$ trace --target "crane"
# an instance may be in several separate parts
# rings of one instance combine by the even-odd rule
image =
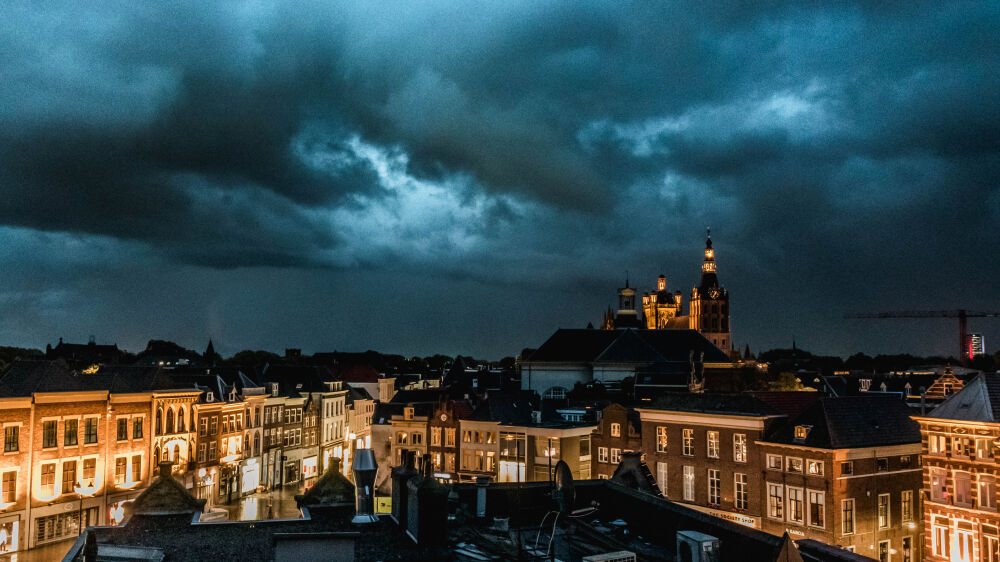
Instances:
[[[844,318],[883,319],[910,318],[959,318],[959,336],[960,340],[959,351],[959,356],[964,364],[968,364],[969,354],[966,349],[967,341],[967,318],[1000,317],[1000,312],[992,312],[974,311],[963,309],[955,310],[917,311],[910,310],[906,311],[883,312],[848,314]]]

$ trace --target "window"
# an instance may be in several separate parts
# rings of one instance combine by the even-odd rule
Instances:
[[[608,447],[598,447],[598,462],[604,463],[608,463]]]
[[[438,427],[433,427],[435,428],[431,428],[431,443],[429,443],[433,446],[440,446],[441,444],[442,428]]]
[[[202,442],[198,444],[197,461],[199,462],[205,462],[206,458],[206,443]]]
[[[656,451],[662,453],[666,453],[668,440],[667,435],[667,427],[663,426],[656,426]]]
[[[783,506],[784,508],[783,490],[782,485],[773,483],[768,483],[768,516],[772,518],[779,519],[783,519]]]
[[[0,489],[0,500],[5,503],[14,503],[16,500],[16,489],[17,471],[8,471],[3,473],[2,478],[2,489]]]
[[[934,555],[942,557],[949,557],[949,520],[945,517],[934,516],[932,519],[932,551]]]
[[[142,417],[137,417],[133,419],[133,439],[139,439],[143,437],[143,421],[144,421]]]
[[[781,471],[783,467],[783,459],[781,455],[767,454],[767,469]]]
[[[140,482],[142,479],[142,459],[141,455],[132,455],[132,482]],[[179,462],[179,458],[174,460]]]
[[[610,461],[612,464],[616,464],[620,463],[621,459],[621,448],[610,448]]]
[[[667,468],[667,463],[663,462],[657,462],[656,467],[656,479],[661,492],[666,498],[667,494],[667,482],[668,484],[667,475],[668,477]]]
[[[710,458],[719,458],[719,431],[707,431],[707,456]]]
[[[466,443],[472,443],[473,441],[473,432],[470,430],[467,430],[463,431],[463,442]]]
[[[56,467],[55,463],[46,463],[41,466],[40,493],[44,497],[50,497],[55,496],[55,479]]]
[[[974,441],[972,438],[964,437],[954,437],[952,441],[952,455],[954,456],[968,458],[974,451]]]
[[[579,443],[579,452],[581,458],[585,457],[589,457],[591,454],[591,440],[590,436],[581,436]],[[492,439],[492,432],[487,434]],[[493,442],[490,438],[489,442]]]
[[[890,525],[890,515],[889,511],[890,501],[890,494],[886,493],[887,494],[879,494],[878,499],[877,515],[878,519],[878,529],[887,529]]]
[[[803,473],[803,460],[800,458],[790,457],[786,457],[786,472]]]
[[[15,452],[19,450],[19,426],[9,426],[4,428],[5,440],[5,445],[4,452]]]
[[[879,562],[889,562],[890,542],[891,541],[885,540],[879,542],[878,549],[878,558]]]
[[[802,488],[787,487],[787,517],[789,522],[802,524],[804,520],[803,501],[803,493]]]
[[[904,456],[900,456],[899,461],[901,466],[904,467],[909,467],[911,464],[911,459],[910,455],[902,455]]]
[[[814,527],[821,528],[825,527],[825,493],[822,491],[808,490],[809,518],[809,525]]]
[[[403,445],[407,444],[408,441],[406,432],[397,432],[396,439],[396,443],[399,445]]]
[[[57,421],[43,421],[43,436],[42,447],[46,448],[57,447]]]
[[[795,433],[795,441],[804,441],[807,437],[812,426],[804,425],[799,425],[795,427],[794,433]]]
[[[686,501],[694,501],[695,480],[694,467],[687,465],[683,467],[683,499]]]
[[[910,522],[913,518],[913,494],[912,490],[906,490],[901,492],[901,520],[904,522]]]
[[[747,462],[748,455],[747,454],[747,438],[746,434],[734,434],[734,461],[737,462],[743,463]]]
[[[214,435],[218,434],[218,416],[212,416],[209,421],[209,434]]]
[[[849,535],[855,533],[855,501],[853,498],[850,498],[842,500],[842,531],[844,535]]]
[[[902,538],[902,562],[913,562],[913,541],[912,537],[907,536]],[[990,562],[994,562],[996,560],[995,558],[991,560],[989,558]]]
[[[620,423],[610,423],[610,433],[611,437],[621,437],[621,427]]]
[[[944,435],[936,434],[930,434],[928,438],[928,449],[930,454],[935,455],[945,455],[947,451],[947,439]]]
[[[708,469],[708,503],[711,505],[719,505],[720,491],[720,471],[716,469]]]
[[[81,483],[85,487],[94,487],[95,485],[97,460],[94,458],[83,459]]]
[[[984,562],[1000,562],[1000,537],[998,533],[997,527],[983,524],[983,541],[982,545],[983,553],[981,557]],[[904,550],[906,547],[906,540],[904,537]],[[905,561],[912,562],[912,559]],[[904,551],[904,560],[905,558],[905,549]]]
[[[806,463],[807,474],[811,475],[820,476],[824,475],[824,462],[820,460],[815,460],[809,459]]]
[[[954,485],[954,505],[970,506],[972,501],[971,490],[971,478],[969,472],[959,471],[955,471],[953,475]]]
[[[415,408],[411,407],[404,407],[404,419],[409,420],[411,420],[414,416],[414,414]]]
[[[930,499],[935,502],[944,503],[947,496],[947,474],[945,469],[936,467],[929,467],[930,477]]]
[[[842,475],[853,475],[853,461],[847,461],[845,462],[841,462],[840,466]]]
[[[213,441],[209,443],[208,452],[208,460],[211,461],[216,460],[218,456],[217,442]]]
[[[978,492],[978,508],[986,510],[996,510],[996,480],[993,475],[983,474],[979,474],[978,479],[979,479]]]
[[[422,440],[423,434],[421,433],[416,432],[412,434],[411,439],[411,444],[414,445],[423,445]]]
[[[226,415],[222,417],[222,433],[230,433],[230,425],[229,420],[230,416]],[[170,412],[168,412],[168,429],[170,426],[169,422],[170,418]]]
[[[125,418],[119,418],[117,421],[117,435],[116,437],[118,441],[128,440],[128,420]]]
[[[76,446],[78,443],[78,420],[74,419],[68,419],[64,421],[64,446]]]
[[[127,458],[123,457],[115,458],[115,472],[114,481],[116,485],[120,485],[126,482],[126,478]]]
[[[685,456],[694,456],[694,433],[693,429],[683,429],[682,436],[682,454]]]
[[[737,473],[734,476],[734,508],[740,510],[746,510],[748,506],[747,474]]]
[[[989,459],[993,457],[992,452],[993,446],[991,440],[987,439],[976,439],[976,459]]]
[[[208,418],[203,416],[199,418],[199,436],[208,436]]]
[[[888,472],[888,458],[876,458],[876,472]]]
[[[76,485],[76,476],[77,468],[76,461],[64,461],[62,465],[62,493],[73,493]]]

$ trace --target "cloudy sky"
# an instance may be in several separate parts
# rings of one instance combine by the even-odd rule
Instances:
[[[244,349],[378,350],[408,354],[461,353],[496,358],[538,345],[557,328],[597,323],[628,271],[634,286],[649,289],[660,272],[687,295],[698,279],[706,225],[712,228],[721,280],[731,293],[735,342],[758,350],[797,343],[818,353],[954,353],[957,323],[947,320],[873,321],[842,319],[844,313],[904,309],[1000,309],[1000,39],[1000,4],[995,2],[755,3],[751,9],[692,3],[402,2],[198,2],[5,3],[0,12],[0,343],[41,347],[57,340],[114,342],[136,351],[153,337],[201,348],[210,336],[224,354]],[[1000,346],[1000,320],[979,320],[970,327],[985,334],[990,352]]]

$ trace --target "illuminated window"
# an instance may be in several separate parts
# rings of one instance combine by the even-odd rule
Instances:
[[[96,479],[96,466],[97,462],[95,458],[88,458],[83,460],[81,483],[84,487],[94,487]]]
[[[621,425],[618,423],[610,423],[610,433],[611,437],[621,437]]]
[[[694,456],[694,433],[693,429],[683,429],[682,436],[682,454],[685,456]]]
[[[806,461],[806,466],[807,474],[811,475],[820,476],[824,475],[824,461],[810,459]]]
[[[621,448],[610,448],[610,461],[612,464],[616,464],[620,463],[621,459]]]
[[[901,520],[904,522],[909,522],[913,520],[913,490],[906,490],[901,492]]]
[[[455,447],[456,432],[456,428],[445,428],[445,447]]]
[[[604,463],[608,463],[608,447],[598,447],[598,462]]]
[[[746,434],[734,434],[734,462],[746,463],[748,459],[747,448],[747,438]]]
[[[137,417],[133,419],[133,439],[139,439],[143,437],[143,417]]]
[[[992,511],[996,510],[996,480],[993,475],[983,474],[978,474],[978,481],[979,508]]]
[[[2,490],[0,490],[0,494],[4,503],[14,503],[16,500],[16,491],[17,471],[5,471],[2,476]]]
[[[791,457],[786,457],[786,472],[803,473],[803,461],[801,458]]]
[[[971,488],[971,477],[970,473],[963,471],[955,471],[953,474],[954,490],[954,505],[971,506],[972,501]]]
[[[62,493],[73,493],[76,483],[76,478],[77,466],[76,461],[64,461],[62,465]]]
[[[781,471],[783,468],[783,458],[781,455],[767,454],[767,468],[770,470],[774,470]]]
[[[117,421],[117,433],[116,437],[118,441],[128,440],[128,419],[124,418],[119,418]]]
[[[936,467],[929,467],[930,481],[930,499],[935,502],[944,503],[947,496],[947,473],[945,469]]]
[[[787,521],[800,524],[804,523],[803,496],[802,488],[786,487],[787,505]]]
[[[777,519],[782,519],[783,517],[784,500],[783,495],[783,489],[782,484],[768,483],[768,516]]]
[[[707,456],[710,458],[719,458],[719,431],[707,431]]]
[[[797,425],[794,430],[795,432],[795,440],[800,442],[806,439],[812,427],[813,426],[807,425]]]
[[[656,479],[662,494],[666,497],[667,495],[667,463],[663,462],[657,462],[656,467],[657,472]]]
[[[889,511],[890,501],[890,494],[886,493],[887,494],[879,494],[877,511],[878,515],[878,529],[887,529],[890,525],[890,515]]]
[[[685,465],[683,468],[683,499],[686,501],[694,501],[695,479],[694,466]]]
[[[126,480],[127,458],[123,457],[115,458],[115,466],[114,481],[116,485],[122,485]]]
[[[930,434],[928,437],[928,446],[929,454],[936,455],[942,455],[946,454],[947,446],[947,440],[946,436],[939,434]]]
[[[442,428],[438,427],[432,427],[431,430],[431,446],[440,446],[441,444]],[[440,458],[436,464],[440,467]]]
[[[141,455],[133,455],[132,458],[132,482],[140,482],[142,479],[142,459]],[[179,462],[179,457],[175,461]]]
[[[934,555],[942,557],[949,557],[949,520],[945,517],[934,516],[932,519],[932,551]]]
[[[56,467],[55,463],[46,463],[41,466],[40,492],[43,497],[51,497],[55,495],[55,481]]]
[[[656,451],[663,453],[667,452],[667,445],[668,441],[667,436],[667,428],[664,426],[657,426],[656,429]]]

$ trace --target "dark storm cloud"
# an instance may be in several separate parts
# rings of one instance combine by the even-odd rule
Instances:
[[[304,2],[256,4],[191,2],[180,4],[5,6],[0,34],[0,223],[19,232],[56,232],[55,247],[77,238],[124,246],[137,263],[179,264],[222,269],[244,266],[418,271],[430,268],[450,279],[510,283],[546,291],[573,282],[586,293],[630,270],[669,271],[681,287],[693,283],[700,227],[711,223],[732,260],[731,290],[745,294],[796,291],[834,301],[812,309],[812,322],[839,308],[910,306],[910,298],[973,280],[990,286],[983,300],[995,303],[1000,266],[991,259],[960,273],[981,245],[995,245],[1000,208],[1000,49],[996,37],[1000,11],[994,3],[802,4],[775,2],[741,8],[706,4],[510,3],[489,7],[455,3],[340,5]],[[778,337],[763,308],[746,310],[742,327]],[[7,302],[25,300],[22,290]]]

